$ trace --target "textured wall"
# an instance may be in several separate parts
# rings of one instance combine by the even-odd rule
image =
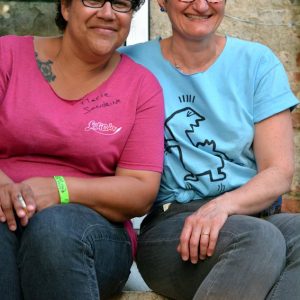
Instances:
[[[227,0],[226,16],[220,29],[221,33],[261,42],[269,46],[278,56],[284,64],[288,74],[293,91],[300,99],[300,0],[273,0],[269,1],[263,0]],[[0,1],[0,35],[12,33],[19,34],[51,35],[58,33],[53,21],[54,17],[54,4],[25,1],[27,2],[14,2]],[[296,170],[293,182],[291,193],[285,196],[285,209],[300,211],[300,107],[293,114],[295,132],[296,164]],[[151,0],[151,26],[150,30],[151,38],[154,38],[160,35],[164,37],[170,35],[170,27],[167,19],[166,14],[160,12],[157,4],[155,0]]]

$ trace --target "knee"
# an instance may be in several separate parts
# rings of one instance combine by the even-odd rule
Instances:
[[[19,244],[18,239],[16,233],[9,230],[7,223],[1,223],[0,221],[0,237],[1,241],[0,248],[0,253],[9,251],[9,249],[17,250]]]
[[[280,214],[269,217],[269,221],[280,230],[285,239],[287,248],[287,256],[290,261],[295,260],[296,260],[300,261],[300,229],[299,231],[300,225],[300,214],[281,213],[283,214]]]
[[[39,265],[40,269],[44,267],[50,270],[50,268],[57,269],[68,263],[69,260],[72,253],[78,253],[82,247],[78,237],[72,229],[68,221],[59,213],[54,209],[53,211],[49,210],[42,211],[42,212],[35,215],[25,229],[21,240],[20,251],[20,255],[24,258],[23,262],[32,265]]]
[[[285,264],[286,258],[286,243],[284,237],[278,228],[269,222],[264,220],[252,217],[244,216],[236,216],[237,220],[239,217],[242,220],[238,220],[244,225],[240,227],[240,231],[237,237],[241,248],[246,249],[246,253],[248,250],[249,259],[254,263],[260,264],[262,268],[271,268],[275,271],[280,273]]]

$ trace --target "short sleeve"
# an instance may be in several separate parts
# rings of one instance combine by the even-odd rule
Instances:
[[[139,86],[138,92],[139,96],[136,112],[135,122],[120,159],[119,163],[119,167],[126,168],[162,172],[163,158],[163,130],[164,116],[163,97],[161,88],[156,79],[148,70],[146,75]]]
[[[290,87],[286,72],[282,64],[277,57],[273,54],[271,50],[266,47],[263,47],[263,53],[257,67],[256,79],[255,84],[254,105],[253,109],[254,113],[254,123],[258,122],[284,110],[295,107],[299,102],[291,90]]]
[[[10,76],[11,62],[11,57],[8,45],[9,41],[9,37],[0,37],[0,104],[1,104],[5,96],[9,81]]]

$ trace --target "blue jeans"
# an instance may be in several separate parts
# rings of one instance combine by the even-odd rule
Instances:
[[[93,300],[106,299],[121,291],[128,278],[132,261],[131,243],[126,231],[121,223],[112,223],[96,212],[84,206],[76,204],[59,205],[48,208],[34,215],[27,226],[23,228],[19,226],[16,233],[9,231],[6,224],[0,224],[0,299],[5,300],[18,300],[22,299],[29,300]]]
[[[240,215],[230,216],[220,232],[215,252],[212,257],[200,262],[195,265],[189,262],[182,261],[176,250],[185,218],[204,204],[199,201],[193,203],[183,204],[172,204],[166,212],[158,208],[144,219],[138,243],[137,262],[139,270],[148,286],[158,293],[173,299],[192,299],[242,300],[279,299],[300,300],[300,214],[279,214],[271,216],[266,220],[250,216]]]

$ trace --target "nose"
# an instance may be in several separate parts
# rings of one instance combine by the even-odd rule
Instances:
[[[205,0],[196,0],[192,3],[194,8],[201,11],[206,10],[209,8],[209,5],[207,1]]]
[[[97,16],[101,18],[112,19],[116,18],[115,17],[115,14],[112,8],[112,6],[110,2],[108,1],[106,1],[102,7],[97,10]]]

